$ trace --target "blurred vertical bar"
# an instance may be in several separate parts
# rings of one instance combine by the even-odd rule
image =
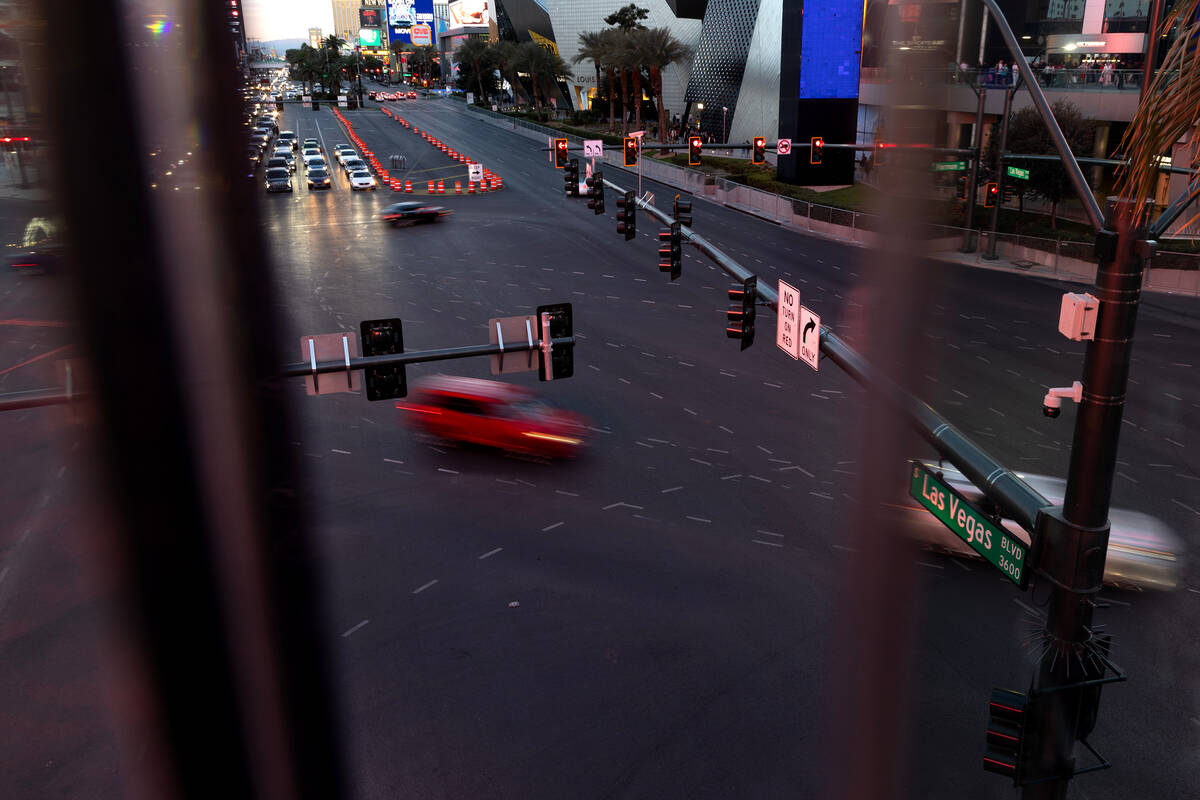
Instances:
[[[826,726],[832,755],[825,797],[840,800],[883,800],[908,796],[909,737],[903,734],[911,700],[914,617],[917,603],[914,546],[886,520],[881,502],[903,490],[905,466],[918,442],[898,415],[879,412],[878,403],[868,394],[856,414],[853,501],[847,500],[849,528],[842,542],[849,548],[839,582],[831,643]],[[891,104],[881,110],[881,122],[895,146],[884,167],[877,167],[882,198],[880,251],[865,255],[859,268],[865,279],[855,296],[864,307],[850,336],[857,339],[866,360],[906,391],[914,392],[914,376],[921,375],[922,317],[931,301],[931,272],[921,244],[927,226],[932,187],[930,147],[947,145],[936,109],[946,108],[945,87],[921,78],[946,65],[954,53],[956,21],[947,4],[906,2],[890,6],[885,41],[891,43],[887,64]]]
[[[296,508],[300,493],[288,445],[289,419],[275,365],[281,362],[268,264],[249,181],[244,180],[240,80],[222,3],[193,0],[93,0],[83,9],[70,0],[41,0],[48,39],[39,47],[41,96],[60,99],[45,104],[47,131],[54,147],[54,189],[75,258],[71,276],[81,336],[94,377],[100,481],[113,502],[115,524],[99,532],[122,574],[132,647],[116,660],[137,673],[137,708],[116,708],[139,763],[125,765],[130,797],[343,797],[341,757],[310,537]],[[71,101],[83,84],[93,99],[85,105]]]

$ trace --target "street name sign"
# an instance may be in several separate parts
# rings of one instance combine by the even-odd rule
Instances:
[[[800,306],[800,296],[798,290],[781,280],[778,283],[778,298],[777,331],[776,342],[778,347],[786,352],[795,360],[799,360],[800,356],[799,322]]]
[[[942,481],[921,462],[911,461],[910,495],[929,511],[952,532],[1022,589],[1026,588],[1028,578],[1027,565],[1027,545],[993,522],[960,494]]]
[[[1025,180],[1029,180],[1030,176],[1030,171],[1026,169],[1010,166],[1006,166],[1006,175],[1009,177]]]
[[[937,162],[932,164],[931,167],[933,171],[965,171],[967,168],[967,161],[952,161],[950,162]]]
[[[603,157],[603,140],[585,140],[583,144],[584,148],[584,154],[585,158],[599,158]]]
[[[819,357],[820,317],[806,307],[800,306],[799,338],[800,359],[806,362],[814,371],[818,371]]]

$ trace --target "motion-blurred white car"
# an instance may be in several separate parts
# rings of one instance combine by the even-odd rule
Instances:
[[[376,190],[378,185],[376,180],[367,170],[357,170],[349,175],[352,190]]]
[[[1182,561],[1185,555],[1185,545],[1181,537],[1160,520],[1142,513],[1113,507],[1109,510],[1110,532],[1103,581],[1107,585],[1125,588],[1169,590],[1177,588],[1182,580]],[[910,499],[903,505],[887,503],[892,507],[909,511],[901,520],[904,532],[932,549],[968,558],[979,558],[978,554],[930,513]],[[943,482],[972,503],[979,504],[983,494],[958,470],[947,464],[924,462]],[[1066,481],[1052,477],[1022,473],[1016,473],[1020,478],[1052,503],[1061,503],[1065,493]],[[1030,534],[1005,517],[1000,524],[1028,546],[1030,542]]]

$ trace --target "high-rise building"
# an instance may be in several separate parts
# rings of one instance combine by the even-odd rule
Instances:
[[[358,44],[358,32],[361,26],[360,21],[360,10],[364,8],[378,8],[386,14],[386,0],[332,0],[332,6],[334,21],[334,35],[345,40],[349,46],[354,46]]]
[[[323,37],[321,28],[315,27],[308,29],[308,42],[309,46],[315,49],[320,48]]]

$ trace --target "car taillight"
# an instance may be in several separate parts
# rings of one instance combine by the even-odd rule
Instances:
[[[399,410],[403,410],[436,415],[441,415],[442,411],[420,406],[406,405],[398,402],[395,407]]]

